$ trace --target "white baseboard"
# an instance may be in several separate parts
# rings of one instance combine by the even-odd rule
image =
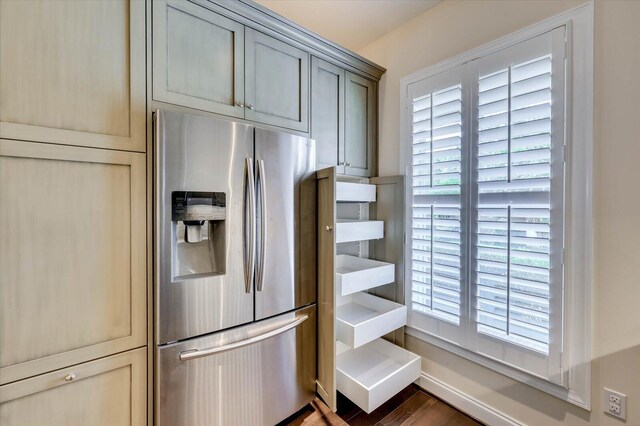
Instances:
[[[472,397],[449,385],[423,372],[422,372],[417,384],[425,390],[474,418],[490,426],[523,426],[519,422],[503,413]]]

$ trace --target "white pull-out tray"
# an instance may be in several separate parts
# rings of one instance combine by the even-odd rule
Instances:
[[[395,264],[384,262],[348,255],[336,255],[336,281],[339,291],[343,296],[376,287],[393,282],[395,278]]]
[[[358,183],[340,182],[336,182],[336,202],[376,202],[376,185]]]
[[[336,228],[336,243],[340,243],[361,241],[384,238],[384,221],[362,221],[346,219],[337,219]]]
[[[420,357],[382,339],[377,339],[364,346],[338,353],[336,362],[337,366],[336,377],[338,390],[367,413],[373,411],[404,388],[419,378],[421,367]]]
[[[354,348],[361,346],[374,340],[405,325],[407,320],[407,310],[406,306],[366,293],[356,293],[351,296],[350,302],[337,306],[336,311],[336,339]]]

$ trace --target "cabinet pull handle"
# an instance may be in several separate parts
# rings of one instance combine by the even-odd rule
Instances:
[[[247,104],[247,108],[251,110],[254,110],[254,106],[251,104]]]
[[[245,107],[244,103],[239,101],[240,102],[236,102],[236,105],[241,108],[244,108]]]
[[[74,380],[76,378],[76,374],[74,372],[70,372],[72,373],[67,374],[64,379],[66,382],[70,382]]]

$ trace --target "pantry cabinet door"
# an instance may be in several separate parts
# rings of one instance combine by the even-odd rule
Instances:
[[[316,140],[317,154],[317,169],[337,166],[337,173],[344,173],[344,148],[345,94],[345,70],[313,56],[312,60],[311,83],[311,137]]]
[[[80,425],[87,426],[138,426],[146,424],[146,385],[146,348],[136,350],[59,370],[53,372],[0,387],[0,423],[4,426],[40,425],[55,426]]]
[[[309,54],[288,44],[249,28],[246,28],[245,55],[245,81],[246,119],[258,122],[287,128],[304,132],[308,132],[309,86]]]
[[[234,21],[198,5],[184,1],[168,0],[152,1],[153,15],[153,99],[160,101],[241,118],[244,116],[244,26]]]
[[[145,154],[138,153],[6,140],[0,140],[0,385],[85,361],[146,345],[146,231]]]
[[[0,1],[0,137],[4,138],[145,152],[145,77],[145,1],[72,1],[30,0],[30,1]]]
[[[346,129],[345,146],[345,174],[367,177],[373,176],[373,166],[375,145],[376,113],[376,95],[374,82],[360,76],[347,72],[346,77],[346,108],[345,125]]]

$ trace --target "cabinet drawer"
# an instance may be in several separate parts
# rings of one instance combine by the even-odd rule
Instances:
[[[0,424],[7,426],[36,425],[61,426],[72,425],[113,426],[111,425],[125,426],[130,425],[141,426],[146,424],[146,348],[136,350],[60,370],[0,387]]]
[[[348,349],[341,347],[342,352],[337,355],[337,372],[336,376],[337,384],[337,389],[367,413],[371,412],[420,377],[420,357],[382,339],[377,339],[364,346],[354,349]]]
[[[0,140],[0,283],[0,379],[2,384],[144,345],[146,340],[146,235],[145,154],[6,140]]]

